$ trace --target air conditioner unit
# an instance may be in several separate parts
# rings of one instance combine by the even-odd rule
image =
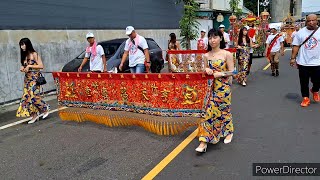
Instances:
[[[209,0],[195,0],[196,3],[203,4],[208,4],[209,2]]]

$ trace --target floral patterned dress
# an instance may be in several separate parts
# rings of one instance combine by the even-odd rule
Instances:
[[[25,72],[24,82],[24,86],[22,99],[21,99],[19,108],[18,109],[16,115],[18,117],[27,117],[35,115],[33,114],[41,113],[45,112],[50,109],[50,108],[49,104],[48,104],[42,100],[40,93],[40,86],[36,84],[36,79],[40,76],[40,72],[27,72],[26,74]],[[35,60],[28,60],[27,63],[29,65],[33,65],[37,64]],[[30,71],[34,71],[34,69],[30,69]]]
[[[238,83],[243,83],[241,82],[246,81],[247,77],[247,73],[248,69],[250,54],[250,49],[249,47],[244,45],[244,44],[241,45],[246,47],[244,49],[240,49],[239,56],[238,65],[239,63],[239,67],[238,80],[237,78]]]
[[[213,80],[210,80],[209,85],[212,84],[212,90],[210,89],[209,97],[207,99],[207,104],[206,113],[204,119],[200,122],[199,127],[199,131],[198,135],[201,142],[211,143],[215,144],[219,141],[221,137],[225,137],[230,134],[232,134],[234,130],[231,111],[231,84],[228,77],[223,77],[221,78],[217,78]],[[215,71],[228,71],[226,61],[224,60],[214,60],[213,62],[209,61],[209,66]]]

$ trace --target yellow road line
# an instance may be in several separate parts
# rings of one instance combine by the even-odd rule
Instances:
[[[197,135],[198,133],[198,129],[197,129],[192,133],[182,142],[169,154],[158,164],[146,175],[141,179],[143,180],[147,180],[152,179],[156,176],[181,152]],[[270,63],[262,70],[265,70],[269,68],[271,64]],[[292,49],[287,49],[284,51],[290,50]]]
[[[182,142],[169,154],[158,164],[146,175],[141,179],[143,180],[148,180],[152,179],[156,176],[172,161],[187,145],[196,137],[198,133],[198,129],[197,129],[192,133]]]
[[[269,62],[267,66],[263,68],[264,71],[268,69],[271,65]]]
[[[271,65],[270,63],[265,67],[263,69],[264,71],[268,69]],[[285,49],[284,52],[285,52],[289,50],[293,50],[291,49]]]

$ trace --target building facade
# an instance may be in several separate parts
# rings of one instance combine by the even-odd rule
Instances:
[[[179,22],[182,16],[182,4],[175,4],[176,0],[119,0],[115,1],[107,0],[90,0],[92,1],[80,0],[75,1],[69,0],[41,1],[37,0],[29,0],[27,1],[15,0],[1,2],[0,10],[4,16],[0,16],[0,61],[2,65],[0,69],[0,106],[12,101],[17,102],[22,96],[24,74],[19,71],[20,67],[20,51],[18,43],[20,39],[26,37],[30,38],[36,50],[41,56],[45,67],[44,71],[60,71],[65,64],[73,59],[81,53],[87,45],[85,35],[89,32],[94,32],[97,41],[108,40],[118,38],[126,38],[125,31],[125,27],[129,25],[134,26],[139,34],[146,37],[153,38],[160,46],[163,50],[167,50],[167,43],[169,38],[169,34],[173,32],[179,36]],[[51,91],[56,89],[51,73],[44,73],[48,83],[44,87],[44,91]]]

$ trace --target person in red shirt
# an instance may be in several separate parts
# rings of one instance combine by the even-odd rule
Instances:
[[[206,35],[206,31],[207,30],[203,29],[202,28],[200,38],[198,39],[197,44],[197,50],[207,50],[208,42],[208,38],[204,35]]]

